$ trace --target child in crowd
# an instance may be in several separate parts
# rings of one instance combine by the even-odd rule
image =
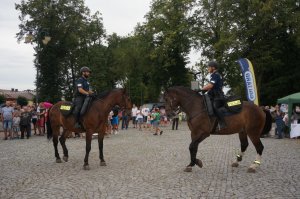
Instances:
[[[19,134],[18,134],[20,130],[19,125],[20,127],[20,117],[19,115],[15,115],[15,117],[13,117],[12,133],[12,134],[11,138],[13,139],[15,138],[19,138]],[[23,111],[21,108],[21,112]]]
[[[151,132],[151,121],[152,119],[150,111],[148,114],[146,124],[147,122],[147,127]]]
[[[139,129],[139,131],[142,131],[143,117],[143,115],[141,111],[138,111],[137,113],[137,117],[136,118]]]
[[[118,110],[113,110],[113,114],[111,122],[112,126],[113,134],[118,134],[118,122],[119,124]]]
[[[155,131],[156,132],[152,135],[158,135],[158,132],[161,136],[163,132],[159,127],[161,115],[160,114],[160,110],[157,108],[155,108],[155,112],[153,114],[153,121],[154,119],[153,124]]]
[[[24,139],[24,134],[26,131],[26,135],[27,139],[29,139],[31,132],[31,122],[32,116],[30,111],[29,113],[29,109],[28,107],[24,107],[24,111],[21,113],[20,120],[21,139]]]

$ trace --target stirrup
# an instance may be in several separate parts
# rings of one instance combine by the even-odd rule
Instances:
[[[219,130],[227,128],[227,125],[224,123],[218,122],[218,124]]]

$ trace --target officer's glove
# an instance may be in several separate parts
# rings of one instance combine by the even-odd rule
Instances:
[[[90,97],[94,98],[97,98],[97,94],[95,93],[92,93],[91,92]]]

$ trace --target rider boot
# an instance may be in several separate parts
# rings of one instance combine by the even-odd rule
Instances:
[[[76,108],[75,106],[74,115],[73,113],[75,120],[75,125],[74,126],[77,130],[77,128],[81,128],[80,119],[80,111],[79,109],[77,113]]]
[[[220,110],[221,109],[216,109],[215,113],[216,111],[216,115],[219,123],[219,128],[222,129],[227,127],[227,126],[222,113]]]
[[[73,113],[75,120],[75,126],[73,127],[78,128],[82,128],[82,127],[80,123],[80,113],[82,104],[84,99],[78,98],[74,100],[75,107]]]

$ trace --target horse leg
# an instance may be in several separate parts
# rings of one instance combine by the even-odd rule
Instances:
[[[91,148],[92,134],[92,132],[87,131],[86,134],[86,156],[85,154],[83,169],[85,170],[89,170],[90,168],[89,169],[88,159]]]
[[[203,141],[203,140],[209,136],[209,134],[200,133],[200,136],[194,138],[194,140],[192,137],[192,142],[191,142],[189,147],[191,160],[190,164],[183,170],[186,172],[190,172],[192,171],[192,167],[196,165],[202,168],[203,165],[201,160],[197,159],[196,157],[198,149],[198,147],[199,143]]]
[[[104,133],[100,132],[98,134],[98,138],[99,154],[100,162],[100,166],[106,166],[106,163],[104,159],[103,152],[103,145]]]
[[[259,135],[255,137],[251,136],[249,136],[253,144],[254,145],[257,152],[257,155],[255,161],[249,166],[251,167],[249,167],[247,172],[251,173],[255,173],[256,171],[256,169],[259,165],[260,167],[261,162],[261,158],[264,147],[260,139],[260,135]]]
[[[55,152],[56,162],[57,163],[62,163],[61,159],[59,155],[57,145],[58,147],[58,141],[59,127],[57,128],[53,128],[53,144]]]
[[[63,159],[66,163],[68,160],[68,150],[65,144],[66,139],[69,133],[69,131],[68,131],[64,129],[64,130],[60,138],[59,139],[61,145],[63,149],[63,155],[64,153]]]
[[[238,152],[236,156],[236,162],[235,160],[232,164],[232,167],[238,167],[239,163],[238,162],[242,161],[242,158],[249,144],[248,141],[247,134],[244,132],[240,132],[239,135],[239,137],[241,145],[241,151]]]

